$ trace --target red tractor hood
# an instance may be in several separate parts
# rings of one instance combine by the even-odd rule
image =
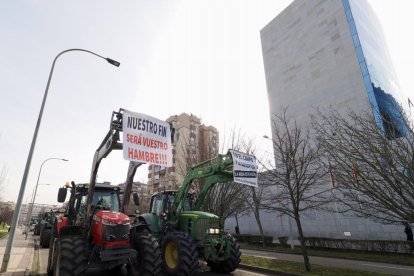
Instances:
[[[114,223],[119,224],[123,224],[130,221],[129,217],[126,215],[122,213],[118,212],[101,210],[102,211],[99,211],[95,214],[98,219],[101,220],[101,219]]]

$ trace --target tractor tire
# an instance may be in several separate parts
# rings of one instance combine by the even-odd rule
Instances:
[[[241,260],[240,259],[241,254],[240,251],[240,247],[234,237],[231,237],[231,244],[230,257],[226,260],[217,262],[211,261],[207,261],[208,266],[210,266],[212,272],[218,273],[221,274],[227,274],[234,271],[238,266]]]
[[[44,229],[43,225],[40,226],[39,235],[39,245],[42,246],[42,238]]]
[[[85,254],[86,250],[85,242],[81,236],[66,236],[56,241],[56,248],[53,273],[54,276],[79,276],[83,275],[86,270],[88,266],[88,262],[87,257]]]
[[[134,235],[132,243],[133,249],[137,250],[137,255],[135,259],[129,261],[131,262],[127,264],[128,275],[136,276],[139,275],[145,276],[160,275],[161,273],[161,263],[162,265],[161,253],[157,239],[148,233],[138,233]]]
[[[34,228],[34,233],[32,234],[36,235],[40,235],[40,227],[37,223]]]
[[[48,229],[44,229],[41,236],[41,242],[40,244],[42,248],[49,248],[52,231],[49,227]]]
[[[57,238],[57,228],[56,223],[54,226],[53,224],[51,231],[52,231],[51,236],[50,244],[49,246],[48,259],[47,270],[47,274],[48,276],[52,276],[53,274],[53,266],[54,268],[53,261],[53,252],[56,247],[55,244],[55,238]]]
[[[192,238],[188,233],[180,232],[169,232],[164,238],[162,244],[163,268],[163,272],[167,275],[178,275],[182,276],[187,275],[193,275],[197,272],[198,268],[198,253],[197,248]]]

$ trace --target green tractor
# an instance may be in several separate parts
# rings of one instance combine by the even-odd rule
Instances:
[[[202,207],[209,192],[215,184],[233,181],[233,161],[232,156],[229,151],[226,155],[222,155],[194,166],[188,172],[180,188],[176,191],[168,190],[152,195],[149,212],[138,216],[136,223],[141,224],[147,224],[154,236],[158,238],[162,250],[163,262],[163,270],[166,275],[194,275],[198,268],[198,257],[203,258],[214,272],[224,274],[234,271],[239,265],[241,255],[238,244],[234,237],[224,231],[224,219],[213,214],[202,211]],[[191,185],[194,180],[204,181],[197,196],[191,192]]]
[[[39,245],[43,248],[49,248],[51,238],[52,234],[52,226],[56,219],[56,218],[59,214],[63,214],[67,211],[66,210],[65,208],[61,208],[57,209],[53,209],[48,212],[45,213],[40,226],[40,230]]]
[[[34,231],[33,235],[38,236],[36,235],[40,235],[40,231],[44,216],[44,213],[42,212],[38,214],[38,216],[34,221],[34,228],[33,233]]]

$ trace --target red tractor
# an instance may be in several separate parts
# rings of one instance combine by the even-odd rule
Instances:
[[[68,188],[71,192],[66,213],[58,216],[52,227],[52,235],[50,245],[47,271],[49,275],[77,276],[82,275],[89,267],[100,267],[106,269],[116,269],[126,265],[128,270],[128,275],[159,275],[161,271],[161,254],[158,242],[151,234],[148,225],[133,225],[133,221],[125,213],[125,207],[128,206],[131,193],[132,180],[136,170],[140,163],[131,162],[127,180],[123,203],[119,203],[119,187],[103,184],[95,184],[100,161],[108,155],[112,149],[122,149],[122,145],[119,141],[119,133],[122,129],[122,113],[113,111],[110,130],[95,154],[92,169],[90,183],[74,185],[74,182],[59,189],[58,202],[65,202]],[[135,204],[139,204],[138,194],[132,194]]]

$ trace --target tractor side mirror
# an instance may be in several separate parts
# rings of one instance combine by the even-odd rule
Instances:
[[[133,193],[133,200],[135,205],[138,206],[140,205],[140,202],[139,197],[137,193]]]
[[[59,188],[58,195],[58,199],[57,199],[59,203],[63,203],[65,201],[67,193],[67,189],[62,187],[63,188]]]

